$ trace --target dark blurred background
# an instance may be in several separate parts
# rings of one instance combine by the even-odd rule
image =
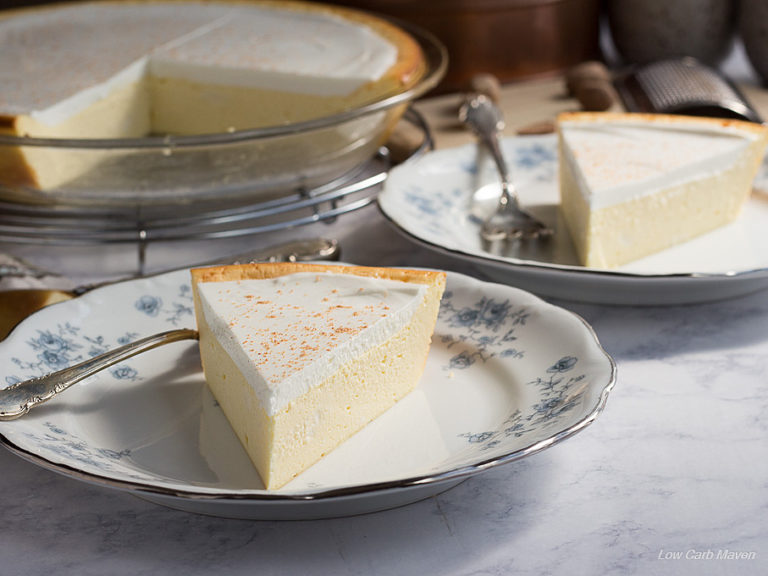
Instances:
[[[602,60],[612,67],[650,62],[683,56],[692,56],[711,66],[719,66],[738,40],[758,74],[768,83],[768,0],[325,0],[329,3],[360,8],[416,24],[437,36],[447,47],[450,58],[449,70],[440,88],[442,92],[465,88],[470,78],[479,72],[494,74],[502,83],[558,74],[586,60]],[[44,0],[0,0],[1,9],[44,4]]]

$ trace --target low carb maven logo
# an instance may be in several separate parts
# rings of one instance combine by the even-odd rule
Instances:
[[[725,549],[714,549],[699,550],[695,549],[681,550],[673,550],[675,551],[660,549],[658,556],[658,560],[752,560],[756,559],[757,555],[755,551],[737,551],[723,548]]]

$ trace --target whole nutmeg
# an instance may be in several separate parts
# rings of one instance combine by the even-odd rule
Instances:
[[[588,111],[604,111],[609,109],[618,101],[618,97],[611,83],[601,80],[586,80],[578,83],[575,87],[575,97],[579,102],[583,110]]]
[[[565,77],[566,89],[569,96],[576,96],[576,87],[581,83],[591,80],[601,81],[610,83],[611,79],[611,74],[607,67],[601,62],[592,60],[594,61],[586,61],[574,66],[567,71]]]

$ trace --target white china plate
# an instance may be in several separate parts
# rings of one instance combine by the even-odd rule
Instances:
[[[475,144],[436,151],[393,169],[379,197],[380,210],[402,231],[427,247],[455,258],[470,262],[492,279],[514,285],[541,295],[569,300],[611,304],[656,305],[702,302],[746,294],[768,286],[768,251],[765,246],[768,223],[768,168],[763,165],[756,179],[755,190],[739,221],[680,245],[616,269],[585,268],[579,265],[568,233],[559,217],[558,165],[555,135],[505,138],[502,142],[522,203],[556,230],[555,235],[549,242],[521,248],[504,256],[492,254],[483,248],[479,235],[480,220],[494,208],[498,193],[498,178],[490,159],[479,156]]]
[[[600,345],[592,329],[576,315],[517,289],[450,273],[425,373],[415,391],[308,471],[278,491],[267,492],[205,384],[195,341],[174,343],[138,356],[79,384],[18,420],[0,423],[0,441],[17,454],[41,466],[87,482],[128,491],[147,500],[188,511],[220,516],[260,519],[302,519],[350,515],[386,509],[432,496],[486,469],[530,455],[580,431],[600,414],[616,376],[615,364]],[[0,364],[6,369],[1,386],[48,372],[138,337],[172,328],[195,326],[187,270],[103,287],[74,300],[51,306],[26,319],[0,346]]]

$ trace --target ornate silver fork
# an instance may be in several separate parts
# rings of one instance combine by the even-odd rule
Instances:
[[[144,338],[118,348],[65,369],[40,377],[20,382],[4,389],[0,389],[0,421],[10,420],[23,416],[32,408],[52,398],[76,383],[121,361],[156,347],[181,340],[197,339],[198,335],[197,331],[190,329],[176,329]]]
[[[504,122],[501,111],[489,98],[483,95],[477,95],[465,102],[460,109],[459,114],[461,121],[467,124],[479,138],[481,144],[486,146],[490,152],[497,167],[501,180],[501,193],[495,212],[482,223],[480,234],[486,242],[495,242],[505,240],[529,240],[552,235],[553,230],[520,207],[517,192],[511,179],[508,167],[500,148],[499,136],[504,127]]]

